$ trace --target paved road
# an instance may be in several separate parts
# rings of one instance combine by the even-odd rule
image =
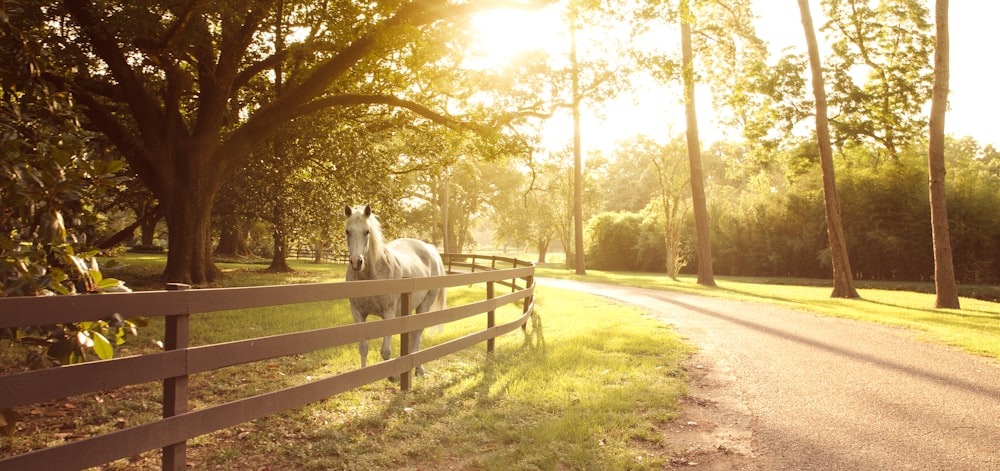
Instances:
[[[818,316],[779,307],[644,289],[546,279],[540,285],[587,291],[638,305],[668,323],[702,350],[695,361],[704,364],[709,397],[719,426],[713,432],[720,447],[736,453],[741,459],[719,467],[765,470],[1000,470],[1000,363],[942,346],[916,341],[910,331],[843,319]]]

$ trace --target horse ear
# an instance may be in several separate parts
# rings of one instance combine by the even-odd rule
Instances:
[[[352,213],[352,209],[349,204],[345,204],[345,210],[344,208],[345,213],[346,214],[344,215],[349,217]]]
[[[366,205],[364,212],[365,216],[367,217],[371,216],[371,207],[370,205]]]

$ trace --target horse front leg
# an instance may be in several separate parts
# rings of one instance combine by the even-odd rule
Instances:
[[[369,348],[367,340],[361,340],[358,345],[358,349],[360,357],[361,368],[366,367],[367,356]],[[355,323],[362,323],[367,319],[361,314],[361,310],[357,307],[353,301],[350,304],[352,315]]]
[[[366,340],[361,340],[358,345],[359,355],[360,353],[361,368],[366,368],[366,363],[367,355],[369,350],[368,341]]]
[[[381,354],[383,361],[391,359],[392,345],[392,335],[388,335],[383,338],[381,349]],[[382,313],[382,318],[387,320],[392,318],[396,316],[395,310],[394,308],[386,311]]]
[[[420,348],[422,337],[423,329],[410,333],[410,354],[418,352]],[[422,365],[417,365],[415,369],[415,375],[419,377],[424,375],[424,370]]]

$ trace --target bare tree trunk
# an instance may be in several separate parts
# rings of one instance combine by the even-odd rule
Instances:
[[[710,228],[701,159],[695,100],[695,87],[690,25],[691,15],[688,0],[682,0],[680,9],[681,15],[682,53],[686,120],[687,128],[686,134],[689,160],[693,208],[696,228],[698,263],[698,284],[706,286],[715,286],[711,247]]]
[[[545,238],[539,238],[536,243],[538,254],[537,263],[541,264],[546,262],[546,258],[550,240]]]
[[[807,0],[798,0],[802,22],[807,42],[812,75],[812,83],[816,104],[816,129],[823,181],[825,210],[833,273],[834,287],[831,297],[846,298],[860,298],[855,289],[842,224],[839,199],[837,194],[827,111],[827,105],[818,46]]]
[[[670,197],[668,186],[664,178],[664,168],[662,168],[658,160],[654,158],[652,161],[657,170],[657,177],[660,188],[660,195],[663,207],[664,225],[665,269],[668,277],[675,280],[677,279],[677,254],[675,234],[672,229],[674,225],[673,215],[676,210],[675,202]]]
[[[577,57],[576,34],[576,14],[575,10],[572,14],[571,38],[572,105],[574,132],[574,189],[573,193],[575,268],[575,273],[579,275],[586,275],[586,268],[583,236],[582,185],[582,156],[580,123],[581,119],[580,114],[579,67]]]
[[[954,269],[947,208],[944,149],[945,121],[950,75],[950,63],[948,15],[948,0],[936,0],[936,36],[934,84],[929,126],[929,147],[928,154],[929,176],[929,191],[934,252],[936,299],[934,307],[960,309],[957,286]]]

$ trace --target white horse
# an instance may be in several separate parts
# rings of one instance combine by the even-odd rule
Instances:
[[[444,275],[443,261],[435,247],[417,239],[402,238],[385,243],[379,222],[372,214],[370,205],[355,208],[345,205],[345,229],[348,247],[350,268],[346,276],[347,281],[363,280],[411,278]],[[349,299],[354,322],[364,322],[369,314],[375,314],[386,320],[400,315],[400,295],[385,295]],[[411,309],[419,313],[445,308],[446,300],[445,288],[412,293]],[[419,351],[423,329],[410,333],[410,354]],[[392,336],[387,336],[382,340],[381,355],[384,361],[391,357]],[[368,350],[368,340],[362,340],[359,344],[361,366],[365,368]],[[416,372],[418,376],[423,374],[423,366],[416,366]]]

